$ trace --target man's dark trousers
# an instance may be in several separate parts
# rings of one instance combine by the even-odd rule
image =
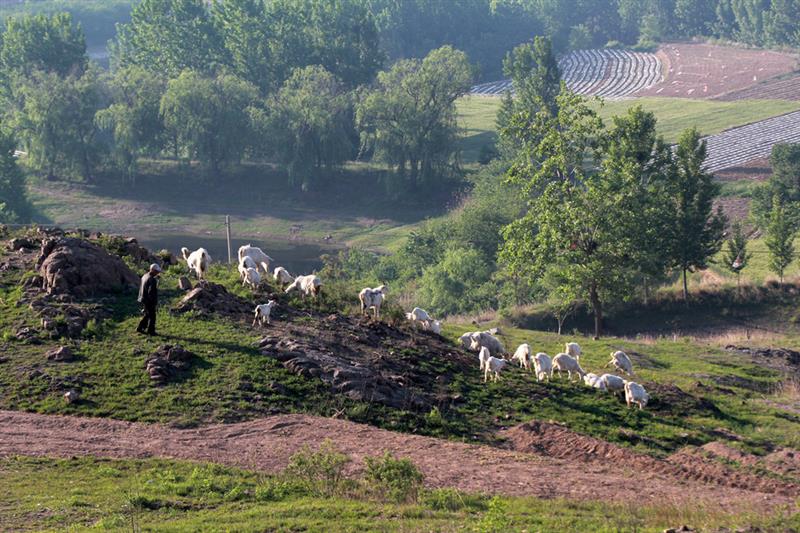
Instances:
[[[143,316],[136,330],[143,333],[146,332],[151,335],[155,335],[156,315],[156,302],[143,304]]]

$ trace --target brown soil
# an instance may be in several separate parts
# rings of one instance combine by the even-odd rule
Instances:
[[[391,432],[342,420],[300,415],[280,415],[250,422],[185,429],[108,420],[0,411],[0,456],[22,455],[68,457],[84,455],[120,458],[140,458],[155,457],[213,462],[273,473],[285,468],[291,454],[306,444],[314,447],[329,438],[337,449],[351,456],[350,474],[362,469],[364,456],[390,451],[398,456],[410,458],[425,473],[428,486],[454,487],[465,491],[546,497],[563,497],[586,500],[597,499],[643,503],[654,502],[677,504],[712,504],[727,509],[740,509],[744,505],[790,505],[800,491],[796,485],[737,472],[692,455],[691,467],[680,464],[684,456],[662,462],[591,438],[580,436],[553,424],[536,423],[526,424],[506,431],[511,450]]]
[[[751,180],[761,182],[766,181],[771,176],[772,171],[769,158],[757,158],[743,164],[714,172],[714,177],[720,181],[732,181]]]
[[[761,99],[790,100],[795,101],[800,99],[800,74],[794,74],[786,76],[781,76],[767,80],[751,87],[725,94],[716,99],[727,101]]]
[[[760,50],[752,50],[704,44],[670,44],[663,46],[657,53],[664,65],[665,75],[664,81],[640,92],[635,96],[661,96],[695,98],[712,98],[753,86],[764,80],[791,72],[797,67],[797,56],[784,53]]]

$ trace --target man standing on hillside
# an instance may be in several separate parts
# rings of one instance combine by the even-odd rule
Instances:
[[[142,304],[143,308],[143,316],[138,325],[137,332],[144,334],[145,333],[151,336],[155,336],[156,311],[158,300],[158,277],[161,272],[161,267],[155,263],[150,265],[149,270],[141,279],[140,289],[138,298],[138,302]]]

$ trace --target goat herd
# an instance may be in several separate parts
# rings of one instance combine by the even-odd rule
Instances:
[[[552,358],[542,351],[532,355],[529,344],[523,342],[516,350],[509,361],[503,357],[507,353],[501,341],[491,331],[465,332],[459,339],[465,349],[478,352],[480,366],[485,382],[492,378],[495,382],[509,362],[517,361],[520,367],[529,370],[533,367],[537,381],[550,380],[555,370],[561,378],[562,372],[566,372],[570,382],[575,372],[587,386],[614,393],[623,391],[628,408],[634,403],[642,410],[649,402],[649,396],[642,385],[608,373],[600,375],[585,372],[580,365],[581,347],[575,342],[566,342],[565,351]],[[261,283],[262,275],[269,276],[269,265],[274,260],[259,248],[246,244],[238,249],[238,269],[243,285],[255,288]],[[298,289],[302,296],[315,298],[321,293],[322,283],[319,277],[313,274],[294,277],[283,267],[278,266],[272,272],[273,279],[285,288],[286,294]],[[380,315],[380,308],[386,297],[387,287],[382,285],[374,288],[364,288],[359,293],[361,312],[366,313],[372,308],[376,320]],[[191,252],[185,247],[180,250],[189,268],[200,279],[204,279],[212,258],[203,247]],[[424,309],[416,307],[405,316],[409,321],[437,334],[441,333],[441,322],[432,318]],[[633,376],[632,360],[622,351],[611,352],[611,359],[604,367],[611,365],[629,376]],[[256,305],[253,324],[270,324],[270,312],[277,304],[273,299],[264,304]]]
[[[642,385],[635,382],[626,380],[616,375],[606,373],[600,376],[585,372],[580,365],[581,348],[577,343],[569,342],[565,344],[565,351],[552,358],[542,351],[532,355],[530,345],[526,343],[519,345],[509,361],[501,357],[506,352],[501,342],[489,331],[464,333],[460,338],[463,347],[479,353],[480,370],[484,372],[484,383],[491,377],[496,382],[499,378],[500,373],[510,361],[517,361],[520,367],[529,370],[533,367],[537,381],[550,380],[555,370],[561,378],[562,372],[566,372],[570,382],[574,372],[588,386],[613,393],[624,392],[626,402],[629,408],[634,403],[642,410],[649,400],[649,396]],[[611,353],[611,359],[604,367],[611,365],[618,370],[632,377],[633,373],[632,362],[626,353],[618,350]]]

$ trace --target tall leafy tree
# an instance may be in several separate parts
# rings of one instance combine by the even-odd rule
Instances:
[[[26,195],[24,177],[19,167],[15,156],[16,142],[12,135],[0,126],[0,223],[24,223],[30,221],[31,207]]]
[[[233,70],[238,76],[256,85],[264,94],[278,88],[281,81],[283,59],[275,52],[282,52],[276,46],[274,33],[263,0],[238,0],[213,3],[212,17]]]
[[[773,209],[773,203],[776,198],[783,206],[794,227],[798,227],[800,223],[800,144],[775,144],[772,149],[770,163],[772,174],[766,183],[756,188],[752,195],[751,210],[751,215],[757,226],[764,231],[769,224]]]
[[[388,71],[379,73],[376,86],[364,93],[356,108],[356,121],[362,140],[363,150],[374,150],[377,157],[396,167],[403,182],[415,187],[421,183],[452,172],[458,165],[458,152],[455,101],[468,90],[472,77],[472,71],[465,54],[448,46],[433,51],[422,60],[400,60]]]
[[[218,34],[212,22],[204,0],[141,0],[132,10],[130,24],[118,25],[118,41],[112,52],[114,63],[119,67],[134,65],[170,76],[176,76],[186,69],[210,73],[221,60],[222,48]]]
[[[11,17],[7,19],[0,50],[0,70],[6,77],[14,74],[26,76],[35,71],[53,72],[63,77],[69,74],[81,75],[87,66],[88,60],[84,35],[82,29],[73,23],[72,17],[67,13],[60,13],[52,16],[42,15],[30,15],[19,17]]]
[[[670,250],[671,264],[682,272],[684,300],[688,301],[687,272],[705,268],[721,247],[726,220],[720,208],[715,211],[713,207],[714,199],[719,195],[719,185],[713,181],[713,176],[703,170],[707,152],[706,143],[695,128],[684,131],[680,136],[675,155],[675,169],[674,184],[671,191],[671,206],[674,216],[671,228]]]
[[[166,89],[166,81],[155,74],[136,65],[116,70],[109,84],[112,100],[111,106],[97,113],[97,123],[104,129],[111,132],[114,142],[113,153],[119,165],[126,173],[129,179],[133,181],[136,175],[138,158],[143,155],[157,153],[163,146],[164,127],[160,114],[160,101]]]
[[[752,254],[747,251],[748,238],[744,231],[742,223],[738,221],[732,225],[730,234],[726,242],[726,248],[724,258],[724,264],[725,268],[736,275],[737,279],[737,287],[740,287],[740,276],[741,272],[748,264]]]
[[[177,143],[189,158],[196,158],[214,170],[219,170],[222,164],[229,162],[238,162],[252,141],[251,108],[257,103],[258,92],[255,86],[232,75],[220,75],[214,78],[205,77],[198,73],[188,70],[169,82],[159,105],[166,129],[177,139]]]
[[[51,178],[78,175],[91,181],[98,158],[97,128],[94,121],[96,113],[102,106],[102,90],[96,69],[89,68],[82,76],[70,75],[63,78],[54,72],[34,72],[26,79],[15,86],[22,105],[15,111],[13,119],[21,141],[28,151],[32,166]]]
[[[270,102],[268,139],[280,160],[287,165],[292,182],[300,184],[304,190],[310,187],[316,168],[338,165],[353,156],[353,138],[351,98],[337,78],[320,66],[312,66],[295,70]]]
[[[534,141],[525,143],[509,171],[508,180],[519,185],[528,203],[527,213],[505,228],[501,259],[516,275],[547,279],[550,289],[567,301],[588,300],[595,318],[595,336],[601,335],[605,304],[611,300],[626,299],[632,295],[637,271],[649,262],[648,254],[654,247],[641,246],[648,235],[657,234],[664,217],[665,176],[661,170],[662,162],[666,157],[664,144],[656,142],[652,117],[639,110],[616,120],[610,133],[605,137],[601,121],[582,98],[565,91],[558,98],[558,114],[554,117],[542,109],[529,127],[538,130],[525,137]],[[595,167],[586,167],[586,160],[592,156],[600,163]]]
[[[783,281],[785,269],[791,264],[795,257],[794,240],[796,234],[796,230],[780,198],[777,197],[773,200],[769,223],[766,229],[766,237],[765,242],[769,252],[769,265],[771,270],[779,275],[781,284]]]

